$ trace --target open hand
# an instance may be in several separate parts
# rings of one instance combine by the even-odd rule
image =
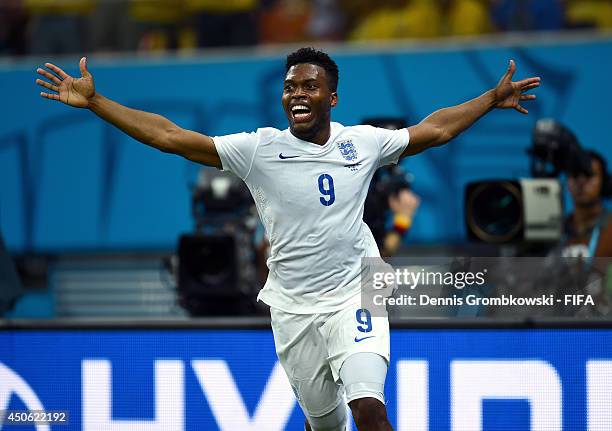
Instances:
[[[533,77],[512,83],[512,78],[516,69],[516,65],[514,61],[510,60],[509,66],[507,71],[494,90],[495,102],[495,107],[504,109],[513,108],[519,112],[527,115],[529,111],[520,105],[520,101],[533,100],[537,97],[532,94],[523,94],[527,91],[540,86],[540,77]]]
[[[62,102],[68,105],[81,108],[87,108],[89,105],[89,101],[95,94],[95,89],[93,77],[87,70],[86,58],[82,57],[79,64],[82,77],[78,78],[74,78],[66,73],[60,68],[50,63],[45,63],[45,67],[54,73],[38,67],[37,73],[49,80],[36,79],[36,83],[44,88],[52,91],[52,93],[40,92],[41,97]]]

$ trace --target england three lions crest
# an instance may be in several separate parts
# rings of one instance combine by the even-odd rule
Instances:
[[[350,161],[355,161],[358,156],[357,151],[351,140],[346,140],[340,142],[337,144],[341,154],[345,160]]]

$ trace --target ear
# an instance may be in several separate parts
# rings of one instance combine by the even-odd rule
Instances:
[[[330,104],[332,108],[336,106],[338,102],[338,96],[337,92],[332,92],[331,95]]]

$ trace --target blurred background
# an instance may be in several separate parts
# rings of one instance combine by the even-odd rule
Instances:
[[[154,52],[183,52],[201,48],[252,47],[286,43],[315,43],[337,41],[395,40],[408,38],[431,39],[453,36],[473,36],[514,32],[529,32],[592,29],[603,31],[612,28],[612,4],[605,0],[313,0],[4,0],[0,6],[0,54],[11,56],[47,54],[76,54],[99,52],[113,53]]]
[[[49,60],[76,76],[79,57],[86,55],[98,92],[127,106],[162,114],[181,126],[214,136],[287,124],[280,102],[286,55],[304,44],[326,50],[340,66],[339,103],[331,118],[345,125],[366,124],[395,129],[419,122],[432,111],[468,100],[495,86],[513,58],[518,66],[515,79],[539,75],[543,81],[527,117],[512,111],[494,111],[448,145],[405,159],[399,166],[379,169],[370,186],[364,216],[386,258],[401,259],[397,265],[456,272],[494,266],[496,276],[472,293],[479,297],[555,295],[570,299],[552,307],[451,307],[446,311],[408,308],[391,315],[391,359],[385,392],[390,421],[397,430],[518,430],[537,429],[609,431],[612,427],[612,283],[611,146],[612,0],[0,0],[0,409],[69,410],[71,430],[303,430],[303,417],[275,355],[267,308],[254,300],[267,275],[268,242],[249,193],[237,178],[143,146],[87,112],[39,98],[36,70]],[[457,292],[440,287],[436,295],[443,300]]]
[[[172,317],[267,314],[253,299],[266,277],[267,240],[246,189],[233,178],[139,144],[88,113],[39,99],[34,69],[50,60],[75,75],[79,56],[86,55],[99,92],[128,106],[160,113],[181,125],[214,136],[268,126],[287,127],[280,103],[285,55],[301,45],[315,45],[328,51],[340,66],[339,104],[332,119],[347,125],[366,123],[395,128],[416,123],[436,109],[465,101],[494,86],[512,57],[518,64],[517,78],[540,75],[543,83],[527,117],[511,112],[493,112],[451,144],[405,160],[398,169],[381,170],[374,178],[365,214],[384,255],[543,255],[579,244],[591,256],[609,256],[606,186],[610,182],[607,166],[597,167],[602,185],[596,196],[599,211],[567,235],[575,203],[565,184],[568,177],[592,178],[590,150],[596,150],[603,161],[612,159],[609,134],[612,64],[612,0],[418,0],[354,1],[332,0],[1,0],[0,13],[0,84],[4,98],[0,128],[0,229],[4,243],[3,310],[7,317]],[[398,214],[411,222],[408,229],[396,224]]]

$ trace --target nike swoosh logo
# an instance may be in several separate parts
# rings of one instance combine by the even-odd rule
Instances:
[[[279,158],[282,159],[288,159],[300,157],[299,155],[293,156],[283,156],[282,153],[279,153]]]
[[[365,337],[360,338],[356,337],[355,337],[354,341],[356,342],[360,342],[366,339],[376,337],[374,336],[367,336]]]

